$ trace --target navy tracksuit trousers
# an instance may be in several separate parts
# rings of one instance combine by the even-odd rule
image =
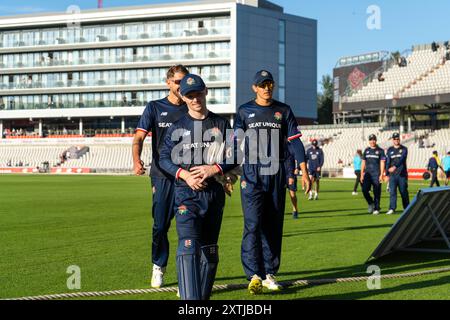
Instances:
[[[209,180],[207,188],[201,191],[195,191],[186,186],[175,186],[175,201],[176,221],[178,237],[177,262],[177,270],[180,294],[181,299],[186,300],[208,300],[210,296],[216,273],[219,257],[217,244],[219,236],[225,202],[225,193],[222,185],[214,180]]]
[[[162,177],[151,177],[151,182],[153,190],[153,198],[152,215],[154,223],[153,222],[152,245],[152,263],[160,267],[166,267],[168,262],[169,254],[169,243],[167,234],[172,220],[174,216],[174,180]]]
[[[259,175],[259,170],[257,165],[244,165],[241,180],[241,198],[244,215],[244,229],[241,250],[241,258],[244,270],[249,281],[253,275],[258,275],[264,280],[267,274],[276,274],[279,270],[281,255],[282,240],[284,216],[286,196],[286,175],[284,166],[280,166],[278,173],[274,175]]]
[[[397,207],[397,187],[399,190],[401,195],[403,207],[403,210],[407,208],[409,204],[408,181],[407,177],[399,176],[401,175],[397,175],[393,174],[395,175],[390,175],[389,179],[390,201],[390,209],[394,210],[395,211]]]
[[[369,205],[374,205],[374,210],[380,211],[380,207],[381,191],[382,187],[380,182],[379,179],[379,175],[377,174],[371,174],[366,172],[364,176],[362,187],[363,194],[366,200]],[[370,191],[373,186],[373,190],[374,198],[371,197],[370,192]]]
[[[175,205],[174,209],[176,214],[176,223],[179,242],[183,244],[185,240],[191,240],[191,242],[196,242],[199,246],[203,246],[217,244],[221,226],[223,213],[225,202],[225,195],[223,186],[214,180],[209,180],[207,189],[197,192],[186,186],[175,186]]]

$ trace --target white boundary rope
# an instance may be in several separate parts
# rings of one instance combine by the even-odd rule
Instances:
[[[34,296],[6,299],[4,300],[51,300],[77,298],[100,297],[126,295],[135,295],[156,293],[169,292],[177,293],[177,287],[165,287],[167,288],[151,289],[137,289],[121,290],[92,292],[82,292],[68,293]],[[325,279],[299,280],[280,283],[283,287],[302,286],[340,283],[363,282],[373,277],[363,276],[361,277],[335,278]],[[393,279],[408,278],[434,274],[450,272],[450,267],[444,268],[408,273],[381,275],[379,279]],[[224,285],[215,285],[212,291],[234,290],[247,288],[247,284],[226,284]]]

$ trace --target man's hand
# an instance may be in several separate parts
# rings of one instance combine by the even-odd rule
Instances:
[[[394,166],[388,169],[389,174],[390,173],[394,173],[397,168],[397,167]]]
[[[140,176],[144,175],[146,171],[144,166],[144,162],[141,160],[137,161],[135,161],[133,165],[133,170],[135,175]]]
[[[200,191],[204,189],[207,185],[206,183],[202,183],[200,178],[195,178],[189,171],[185,170],[183,170],[180,174],[180,178],[184,180],[192,190],[196,191]]]
[[[362,185],[364,181],[364,178],[365,174],[363,173],[361,173],[360,181]]]
[[[321,172],[321,167],[319,167],[318,169],[317,167],[317,172],[321,173],[319,172]]]
[[[204,166],[200,166],[191,168],[190,172],[194,178],[199,179],[200,179],[201,184],[202,183],[207,179],[214,176],[220,172],[219,168],[217,166],[211,165],[202,165]]]
[[[381,175],[379,177],[379,182],[382,183],[384,182],[384,177],[385,176]]]

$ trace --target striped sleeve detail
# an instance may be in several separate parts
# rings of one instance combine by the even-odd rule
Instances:
[[[140,131],[138,132],[143,132],[147,134],[148,134],[149,131],[146,130],[141,128],[138,128],[134,131],[136,132]]]
[[[219,169],[220,172],[218,173],[221,175],[225,174],[223,172],[223,171],[222,167],[220,165],[216,164],[214,164],[215,167]]]
[[[288,138],[288,141],[291,141],[302,137],[302,134],[300,133],[298,134]]]
[[[180,175],[183,170],[182,168],[179,168],[177,171],[175,176],[177,180],[180,179]]]

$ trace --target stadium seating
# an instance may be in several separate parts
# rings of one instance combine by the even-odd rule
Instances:
[[[132,162],[131,145],[127,144],[119,144],[115,145],[101,145],[89,146],[89,151],[79,159],[72,159],[68,158],[65,162],[61,164],[61,155],[71,147],[64,145],[36,146],[0,146],[0,168],[17,167],[21,164],[21,167],[33,168],[42,167],[43,162],[49,162],[50,167],[71,168],[88,168],[92,169],[96,172],[128,172],[132,170],[133,163]],[[143,149],[142,158],[147,166],[150,166],[151,149],[147,146]]]
[[[73,146],[64,144],[40,145],[0,145],[0,169],[9,167],[8,162],[13,167],[21,163],[23,167],[33,168],[42,167],[42,163],[48,161],[50,167],[69,168],[89,168],[92,172],[105,173],[130,173],[132,169],[131,143],[127,141],[122,143],[108,144],[85,144],[90,150],[77,159],[69,158],[61,164],[61,155]],[[331,126],[327,128],[320,128],[308,127],[302,130],[303,134],[302,140],[307,149],[313,139],[319,140],[324,151],[325,157],[324,170],[334,170],[344,167],[352,166],[353,159],[357,149],[363,150],[368,146],[367,137],[371,134],[377,135],[381,147],[386,149],[391,145],[390,138],[395,131],[372,126],[361,129],[361,127],[343,127]],[[428,160],[431,156],[432,151],[437,150],[441,157],[450,150],[450,128],[431,132],[427,130],[418,130],[411,134],[403,134],[403,144],[409,148],[408,167],[413,168],[425,168]],[[150,166],[151,150],[147,140],[142,156],[146,166]],[[420,144],[421,136],[424,142]]]
[[[355,154],[358,149],[364,150],[367,146],[367,137],[372,134],[377,135],[381,147],[387,147],[389,139],[395,131],[386,131],[379,127],[369,127],[364,129],[364,131],[360,128],[340,128],[336,127],[335,129],[309,130],[302,130],[303,135],[302,140],[307,147],[313,138],[323,141],[322,146],[325,156],[324,169],[333,169],[351,165]]]
[[[89,146],[89,152],[79,159],[71,159],[61,165],[62,168],[88,168],[95,169],[96,171],[115,172],[130,170],[131,171],[133,167],[131,145],[99,145]],[[145,162],[146,166],[150,166],[151,151],[149,147],[144,147],[141,158]]]
[[[19,145],[17,146],[0,146],[0,167],[4,168],[8,167],[9,162],[13,168],[22,163],[22,167],[27,167],[34,168],[41,167],[43,162],[48,161],[50,166],[55,166],[60,160],[60,156],[67,148],[67,146],[30,146],[24,147]]]
[[[343,102],[354,102],[375,101],[389,99],[433,95],[437,93],[450,93],[450,82],[448,81],[450,74],[450,61],[446,61],[445,57],[447,52],[446,47],[442,45],[434,52],[430,46],[415,46],[412,52],[407,58],[407,66],[400,66],[394,63],[392,67],[384,71],[383,75],[384,81],[379,81],[376,76],[366,85],[350,95],[343,97]]]
[[[309,147],[311,139],[316,139],[322,142],[322,146],[325,156],[324,170],[329,170],[352,165],[353,159],[357,149],[363,150],[368,146],[367,137],[371,134],[377,135],[380,147],[387,149],[391,144],[390,138],[395,131],[387,130],[383,130],[382,127],[373,127],[365,128],[363,133],[361,128],[336,128],[326,129],[310,129],[302,130],[303,134],[302,140],[305,145]],[[409,148],[408,166],[411,168],[425,168],[428,160],[431,156],[432,151],[437,150],[441,157],[450,150],[450,129],[445,129],[432,132],[428,130],[419,130],[410,135],[403,135],[403,144]],[[428,135],[427,143],[425,144],[424,148],[420,148],[419,137]],[[343,164],[339,163],[341,159]]]

